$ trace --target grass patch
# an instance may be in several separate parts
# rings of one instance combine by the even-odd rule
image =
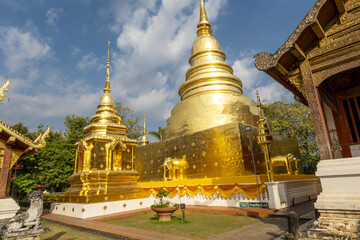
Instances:
[[[76,230],[75,229],[47,222],[43,220],[42,222],[43,226],[49,228],[50,231],[42,234],[40,235],[40,239],[45,240],[101,240],[110,239],[88,233]]]
[[[206,238],[220,234],[250,224],[254,223],[260,219],[246,216],[226,215],[218,214],[185,212],[185,223],[182,222],[182,211],[177,211],[173,214],[171,222],[159,222],[156,213],[147,213],[102,221],[107,223],[138,228],[155,231],[197,238]]]

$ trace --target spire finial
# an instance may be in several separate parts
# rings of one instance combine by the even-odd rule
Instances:
[[[144,122],[143,135],[147,134],[146,133],[146,125],[145,127],[146,123],[145,112],[144,114]]]
[[[107,62],[107,66],[106,64],[107,71],[106,78],[106,82],[104,90],[104,92],[111,92],[110,83],[110,59],[109,55],[110,47],[110,43],[111,43],[109,39],[108,41],[108,45]]]
[[[146,133],[146,129],[145,125],[146,123],[145,112],[144,114],[144,122],[143,135],[140,142],[140,145],[147,145],[149,143]]]
[[[199,36],[207,34],[211,35],[212,31],[210,22],[208,20],[205,8],[204,0],[200,0],[200,18],[199,22],[197,26],[197,35]]]

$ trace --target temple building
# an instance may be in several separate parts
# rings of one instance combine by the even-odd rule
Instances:
[[[71,188],[52,207],[52,213],[85,218],[148,207],[154,203],[156,193],[162,189],[169,191],[169,196],[191,205],[229,206],[233,207],[248,206],[263,206],[276,209],[315,198],[319,190],[319,182],[314,175],[305,175],[298,172],[299,149],[297,140],[273,134],[271,130],[271,122],[262,117],[260,95],[256,102],[243,95],[241,80],[233,74],[233,68],[225,61],[226,57],[217,40],[212,34],[212,29],[207,17],[204,2],[200,0],[200,19],[196,29],[197,36],[194,42],[191,55],[189,59],[190,67],[186,74],[186,80],[179,88],[180,102],[173,109],[162,134],[161,141],[149,144],[147,139],[144,119],[144,131],[139,146],[136,141],[126,138],[126,128],[121,125],[121,120],[116,114],[110,92],[110,66],[108,57],[106,86],[95,116],[91,120],[91,124],[84,129],[85,138],[77,145],[75,173],[69,178]]]
[[[15,130],[0,120],[0,220],[6,218],[13,217],[20,208],[18,204],[9,196],[11,173],[12,169],[17,162],[22,159],[26,157],[34,154],[46,146],[46,140],[50,131],[49,125],[46,131],[38,136],[36,140],[34,141],[26,137]],[[8,90],[10,82],[8,79],[4,85],[0,90],[0,102],[6,97],[3,92]]]
[[[264,52],[255,55],[255,66],[260,70],[265,72],[293,93],[297,100],[309,106],[316,135],[316,140],[320,153],[321,158],[316,175],[320,177],[323,190],[319,196],[315,206],[320,213],[320,217],[309,233],[310,236],[315,238],[328,237],[345,239],[357,239],[359,230],[360,212],[360,102],[360,2],[356,0],[318,0],[294,31],[277,51],[272,54]]]

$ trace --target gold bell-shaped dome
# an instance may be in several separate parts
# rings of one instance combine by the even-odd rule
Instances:
[[[225,62],[226,56],[216,38],[212,36],[212,32],[211,25],[207,18],[204,1],[200,0],[200,19],[196,29],[197,37],[193,43],[192,54],[189,60],[190,67],[186,74],[186,81],[179,87],[179,94],[181,98],[181,102],[174,107],[167,121],[167,127],[163,129],[162,136],[163,140],[199,131],[229,123],[236,122],[244,122],[249,124],[255,126],[258,118],[258,112],[254,102],[250,99],[242,95],[242,83],[239,78],[234,75],[232,67]]]

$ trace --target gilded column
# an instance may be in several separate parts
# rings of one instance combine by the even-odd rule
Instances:
[[[77,173],[78,168],[78,164],[77,166],[78,162],[78,158],[79,154],[78,155],[79,149],[79,145],[76,149],[75,156],[75,162],[74,169],[74,173]]]
[[[88,144],[84,141],[83,140],[83,144],[85,148],[84,154],[83,171],[90,171],[91,165],[91,152],[93,148],[94,147],[92,143]]]
[[[4,154],[3,159],[3,164],[1,169],[0,184],[0,199],[1,199],[5,198],[6,192],[7,182],[9,171],[11,169],[9,169],[11,157],[12,146],[7,144],[5,144]]]
[[[107,171],[111,169],[110,160],[111,158],[110,153],[111,155],[110,150],[110,143],[106,143],[105,145],[106,157],[106,169],[104,170],[108,170]]]

